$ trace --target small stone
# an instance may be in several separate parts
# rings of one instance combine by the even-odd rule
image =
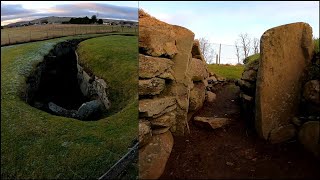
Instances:
[[[207,101],[210,102],[214,102],[216,99],[216,94],[210,91],[207,91]]]
[[[233,166],[235,164],[231,162],[226,162],[226,165],[231,166]]]

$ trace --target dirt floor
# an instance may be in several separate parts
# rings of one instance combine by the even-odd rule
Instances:
[[[315,159],[310,153],[305,151],[301,145],[295,140],[281,144],[273,145],[266,142],[258,137],[254,131],[247,129],[244,118],[241,118],[238,99],[239,95],[239,88],[233,84],[229,84],[222,87],[217,93],[217,98],[215,102],[211,103],[205,103],[203,108],[196,113],[196,116],[200,116],[207,117],[211,116],[222,117],[228,117],[235,121],[232,124],[226,127],[214,130],[208,130],[199,128],[190,121],[189,124],[191,133],[183,137],[175,137],[173,149],[168,161],[166,168],[160,179],[216,179],[227,178],[231,179],[238,178],[271,178],[275,179],[284,178],[286,179],[291,178],[320,178],[320,161]]]

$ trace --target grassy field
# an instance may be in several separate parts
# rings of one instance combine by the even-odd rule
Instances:
[[[244,65],[225,65],[221,64],[221,65],[214,64],[210,64],[209,66],[208,64],[208,70],[211,72],[215,73],[216,75],[224,77],[228,79],[240,79],[243,71],[244,69]]]
[[[39,25],[11,28],[1,29],[1,45],[13,44],[17,43],[49,39],[57,37],[61,37],[65,36],[76,35],[91,34],[111,32],[138,32],[137,28],[131,28],[125,27],[123,28],[119,26],[94,25],[87,25],[65,24],[51,24],[49,25]]]
[[[65,40],[86,37],[93,37],[97,35],[80,35],[30,43],[1,47],[1,177],[5,179],[78,179],[98,178],[126,153],[133,140],[138,137],[138,112],[137,93],[132,90],[125,96],[118,96],[120,104],[113,102],[114,109],[111,116],[98,121],[90,121],[86,122],[64,117],[55,116],[30,106],[21,99],[20,95],[26,87],[25,79],[32,70],[57,43]],[[137,37],[108,36],[95,38],[82,42],[79,53],[81,58],[86,57],[86,64],[99,76],[105,77],[104,70],[111,74],[130,74],[125,83],[118,84],[107,79],[112,87],[114,96],[124,93],[116,91],[121,87],[127,90],[135,83],[132,77],[137,77]],[[88,55],[86,48],[91,49],[92,44],[96,47]],[[112,48],[105,48],[105,46],[116,42]],[[96,58],[100,58],[99,66],[95,65]],[[121,66],[126,69],[116,69]],[[117,66],[110,66],[110,64],[117,64]],[[122,48],[117,47],[120,43]]]

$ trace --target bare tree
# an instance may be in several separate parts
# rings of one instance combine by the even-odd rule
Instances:
[[[210,64],[214,62],[214,49],[213,49],[211,44],[209,40],[207,38],[203,37],[199,39],[200,47],[200,49],[203,55],[205,60],[208,63],[206,64]]]
[[[237,41],[235,41],[236,54],[238,61],[238,65],[240,62],[240,48]]]
[[[239,35],[240,39],[240,42],[242,46],[244,55],[244,58],[247,58],[249,56],[250,50],[251,45],[250,47],[250,45],[251,41],[247,33],[243,34],[241,34]]]
[[[254,38],[253,41],[253,48],[254,54],[255,54],[259,53],[259,39],[258,38]]]

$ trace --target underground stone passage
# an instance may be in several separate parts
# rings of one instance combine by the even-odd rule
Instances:
[[[55,115],[63,116],[83,120],[97,120],[101,118],[106,110],[111,106],[107,96],[107,85],[103,80],[98,78],[92,74],[90,75],[86,72],[83,69],[78,63],[78,59],[75,50],[81,40],[72,40],[57,44],[49,54],[45,56],[43,62],[39,63],[34,71],[27,79],[27,86],[25,94],[25,101],[32,106]]]

